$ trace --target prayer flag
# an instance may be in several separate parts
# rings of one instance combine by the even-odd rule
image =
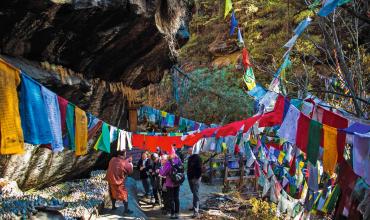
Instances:
[[[97,150],[99,150],[98,149],[107,153],[110,153],[110,133],[108,125],[104,122],[103,121],[102,129],[102,133],[97,142],[94,148]]]
[[[308,27],[306,26],[309,26],[312,20],[310,17],[307,17],[307,18],[300,22],[298,26],[295,28],[294,33],[299,36],[300,35],[301,35],[303,31]]]
[[[322,123],[338,129],[338,128],[343,129],[348,127],[348,120],[345,118],[332,112],[327,110],[320,107],[323,110]],[[344,156],[343,158],[345,144],[346,136],[345,132],[343,131],[338,130],[337,137],[337,143],[338,157],[338,161],[340,164],[343,160],[344,162]]]
[[[244,47],[242,50],[242,62],[244,66],[244,67],[248,69],[250,66],[251,68],[251,63],[249,59],[249,55],[248,50]]]
[[[280,137],[284,139],[293,144],[296,144],[296,137],[297,133],[298,121],[300,115],[300,111],[293,105],[290,105],[288,111],[280,128],[277,133]]]
[[[285,153],[282,151],[281,150],[278,158],[278,162],[281,164],[282,164],[285,156]]]
[[[235,16],[235,12],[233,11],[231,16],[230,29],[229,33],[231,37],[234,33],[235,29],[238,25],[238,22]]]
[[[338,155],[337,148],[337,129],[324,124],[323,127],[323,146],[324,150],[323,157],[323,170],[331,175],[332,174],[334,173],[336,164],[337,162]]]
[[[252,89],[256,87],[255,78],[253,71],[254,70],[250,67],[249,66],[246,70],[245,75],[244,73],[243,79],[249,91],[253,90]]]
[[[21,76],[22,82],[21,81],[20,100],[19,107],[20,111],[22,128],[25,142],[32,144],[50,144],[52,141],[52,136],[50,126],[47,115],[45,103],[42,96],[41,91],[41,86],[28,76],[22,72]]]
[[[309,134],[310,122],[312,120],[303,114],[301,112],[298,121],[297,131],[296,140],[296,144],[303,152],[307,153],[307,147]]]
[[[316,121],[312,120],[310,120],[309,133],[307,149],[307,158],[312,164],[316,164],[319,154],[319,147],[321,139],[322,133],[322,124]]]
[[[326,0],[323,6],[318,13],[319,16],[325,17],[332,13],[338,5],[338,3],[342,0]]]
[[[75,152],[77,156],[87,154],[88,139],[88,135],[87,118],[85,111],[77,107],[75,109],[75,129],[76,127],[75,134],[75,142],[76,150]]]
[[[239,43],[244,44],[244,42],[240,28],[238,28],[238,39]]]
[[[366,183],[370,185],[370,134],[363,134],[355,133],[353,143],[353,169],[355,173],[363,178],[366,182]]]
[[[70,103],[68,103],[66,111],[66,121],[67,133],[67,137],[69,141],[69,147],[73,150],[75,150],[75,129],[74,124],[75,110],[75,106]]]
[[[19,102],[17,94],[17,87],[20,83],[20,70],[16,69],[1,59],[0,60],[0,154],[16,154],[24,152],[24,140],[23,135],[20,115],[19,108]]]
[[[61,125],[61,118],[58,100],[57,95],[48,89],[42,86],[41,89],[42,95],[46,106],[46,110],[51,130],[52,138],[51,146],[53,152],[59,152],[63,150],[62,128]]]
[[[230,0],[225,0],[225,7],[224,18],[226,18],[226,17],[232,9],[232,1]]]

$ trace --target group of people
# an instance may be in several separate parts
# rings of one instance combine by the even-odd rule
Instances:
[[[177,148],[173,146],[171,152],[163,152],[158,148],[156,153],[143,152],[140,159],[137,164],[137,168],[139,172],[145,195],[144,196],[153,200],[154,205],[162,206],[162,210],[164,215],[170,214],[170,219],[178,219],[180,208],[180,201],[179,197],[180,187],[185,179],[184,158],[174,150]],[[128,208],[127,191],[124,184],[125,178],[133,172],[132,157],[125,157],[121,154],[111,159],[107,172],[107,179],[112,200],[112,208],[115,209],[115,200],[122,200],[125,206],[125,214],[133,213]],[[187,177],[189,186],[193,196],[193,205],[191,209],[193,212],[193,218],[199,217],[199,202],[200,204],[199,192],[202,170],[202,162],[199,154],[193,154],[192,148],[188,148],[187,167]]]

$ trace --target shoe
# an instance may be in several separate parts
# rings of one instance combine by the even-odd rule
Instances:
[[[124,211],[124,214],[128,215],[133,214],[133,211],[129,209],[128,209]]]
[[[178,219],[178,214],[173,214],[175,215],[171,215],[170,219]]]
[[[195,219],[200,217],[199,213],[195,213],[190,217],[193,218]]]

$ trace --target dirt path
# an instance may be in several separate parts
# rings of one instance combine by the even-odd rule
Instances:
[[[129,178],[126,184],[129,191],[129,207],[134,213],[130,216],[122,217],[123,209],[122,203],[118,203],[118,208],[113,211],[109,209],[104,209],[99,219],[151,219],[155,220],[164,219],[170,219],[169,216],[163,215],[161,211],[159,205],[154,207],[148,203],[149,201],[139,198],[135,195],[141,194],[143,191],[142,185],[140,181],[136,181],[133,179]],[[180,213],[179,218],[184,220],[191,219],[192,212],[187,210],[192,207],[192,194],[189,187],[187,180],[186,179],[180,188]],[[210,185],[202,184],[200,187],[200,192],[201,204],[207,199],[207,195],[214,192],[221,192],[221,185]]]

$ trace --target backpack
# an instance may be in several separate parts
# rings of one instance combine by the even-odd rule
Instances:
[[[170,178],[174,184],[179,185],[180,185],[184,182],[185,178],[184,169],[183,165],[180,165],[174,164],[172,160],[169,162],[171,162],[172,170],[171,168]]]

